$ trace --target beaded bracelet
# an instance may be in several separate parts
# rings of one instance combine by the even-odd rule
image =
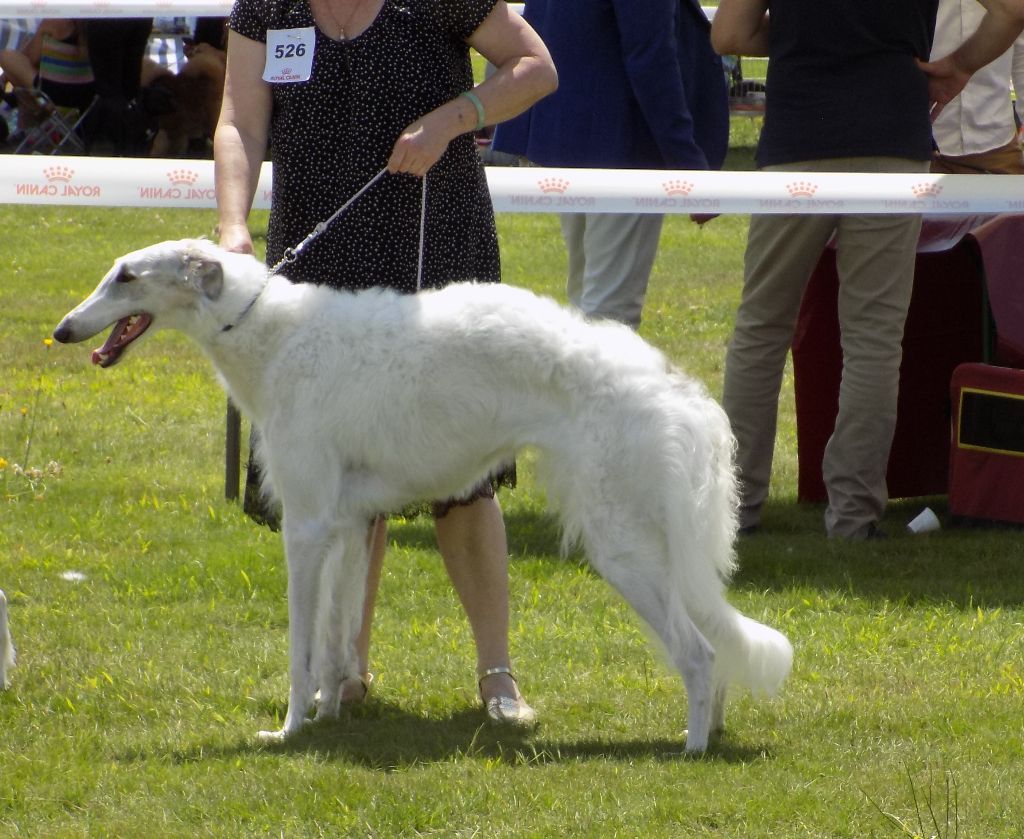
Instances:
[[[476,111],[477,117],[477,122],[474,131],[479,131],[485,126],[486,120],[484,107],[480,99],[473,90],[460,92],[459,96],[468,99],[473,105]]]

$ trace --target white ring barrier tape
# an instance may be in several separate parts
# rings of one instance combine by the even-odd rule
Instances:
[[[71,18],[209,16],[214,17],[228,17],[234,0],[132,0],[121,0],[115,3],[102,0],[32,0],[23,3],[13,0],[0,0],[0,18]],[[521,8],[522,4],[510,3],[513,8]]]
[[[1020,178],[969,175],[894,174],[576,169],[528,167],[487,167],[486,174],[496,212],[723,214],[869,214],[920,213],[932,215],[1024,213],[1024,187]],[[216,206],[213,161],[201,160],[1,155],[0,160],[0,204],[212,208]],[[262,209],[269,208],[271,193],[271,164],[264,163],[253,206]]]
[[[233,4],[232,0],[181,0],[124,0],[108,3],[102,0],[31,0],[24,2],[0,0],[0,18],[80,18],[209,16],[226,17],[230,12]]]
[[[1024,185],[1017,179],[975,175],[886,174],[660,170],[561,169],[489,167],[488,180],[496,211],[509,212],[689,213],[836,214],[896,213],[965,214],[1024,212]]]

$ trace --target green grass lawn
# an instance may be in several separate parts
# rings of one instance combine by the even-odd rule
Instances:
[[[19,659],[11,690],[0,694],[0,836],[225,837],[255,836],[674,837],[1020,836],[1024,822],[1022,740],[1024,555],[1019,531],[946,529],[924,537],[904,535],[902,526],[927,502],[944,515],[943,498],[893,503],[886,525],[895,537],[882,544],[835,544],[822,536],[821,508],[796,504],[796,449],[790,375],[787,380],[767,533],[739,544],[740,569],[730,597],[740,609],[785,631],[796,647],[795,669],[781,698],[761,704],[739,695],[730,704],[727,733],[702,760],[682,757],[686,697],[633,615],[579,560],[557,557],[558,536],[525,455],[518,489],[503,496],[512,554],[513,651],[522,686],[544,721],[533,734],[502,733],[484,726],[475,698],[473,645],[424,521],[393,526],[375,628],[373,700],[335,724],[314,726],[284,747],[260,746],[253,735],[283,717],[287,693],[285,570],[279,537],[253,525],[223,495],[223,396],[199,352],[179,335],[157,334],[112,371],[90,366],[88,346],[47,346],[44,340],[62,315],[92,289],[116,255],[161,239],[210,233],[215,219],[210,212],[0,207],[0,313],[0,586],[7,592]],[[645,310],[644,335],[719,394],[724,350],[738,296],[746,218],[723,216],[700,230],[681,217],[670,217]],[[499,218],[506,279],[561,298],[565,258],[554,216],[518,215]],[[740,148],[733,160],[742,169],[750,154]]]

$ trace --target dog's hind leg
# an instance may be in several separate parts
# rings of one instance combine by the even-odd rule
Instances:
[[[288,706],[283,726],[279,731],[261,731],[258,736],[265,741],[279,741],[298,732],[306,721],[306,714],[312,704],[314,689],[312,662],[322,570],[330,543],[330,528],[322,522],[301,519],[287,514],[287,506],[283,526],[288,575],[289,652],[290,684]]]
[[[321,609],[318,620],[313,658],[320,694],[316,716],[318,720],[336,717],[339,713],[342,683],[346,678],[358,677],[360,669],[354,643],[360,629],[365,599],[369,556],[367,541],[369,524],[361,521],[337,530],[329,546],[323,572]]]
[[[688,724],[685,750],[689,753],[699,754],[706,750],[712,730],[718,730],[716,717],[721,717],[721,698],[713,683],[714,652],[710,644],[687,616],[683,615],[674,620],[669,632],[676,644],[669,652],[685,683],[688,697]]]
[[[592,555],[591,564],[623,597],[649,626],[664,646],[673,664],[682,676],[688,698],[688,724],[685,751],[695,754],[702,753],[707,747],[712,726],[722,715],[718,706],[719,694],[713,683],[714,650],[669,591],[665,589],[662,575],[650,573],[660,564],[651,564],[651,557],[661,550],[652,540],[639,537],[636,528],[631,528],[638,547],[613,556],[604,551]],[[651,553],[640,553],[646,549]]]
[[[681,675],[687,693],[687,708],[686,753],[699,754],[706,750],[713,727],[722,716],[719,692],[715,690],[713,682],[714,650],[686,614],[671,617],[665,608],[650,609],[651,599],[646,596],[638,600],[635,591],[626,591],[623,587],[615,586],[651,628],[664,646],[672,663]]]
[[[645,618],[664,645],[672,662],[682,676],[687,695],[687,712],[686,753],[699,754],[706,750],[711,732],[720,730],[719,725],[724,716],[724,694],[714,685],[714,650],[686,613],[673,615],[670,609],[660,616],[660,622],[656,623],[651,618]]]

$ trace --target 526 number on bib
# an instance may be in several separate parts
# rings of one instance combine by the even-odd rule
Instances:
[[[303,43],[290,43],[286,44],[279,44],[274,47],[274,57],[277,59],[283,59],[300,58],[306,56],[306,45]]]

